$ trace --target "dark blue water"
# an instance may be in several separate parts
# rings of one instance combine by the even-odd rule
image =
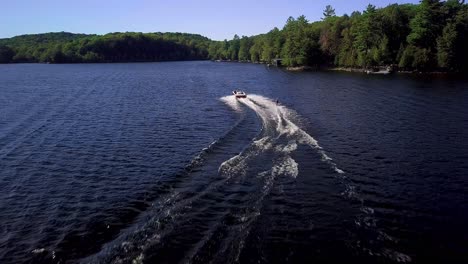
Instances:
[[[339,263],[467,263],[468,236],[468,81],[438,76],[373,76],[325,72],[292,73],[250,64],[199,62],[172,62],[164,63],[53,65],[28,64],[0,65],[0,263],[284,263]],[[228,95],[237,88],[248,92],[248,98],[237,100]]]

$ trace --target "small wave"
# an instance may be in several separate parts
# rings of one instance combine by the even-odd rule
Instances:
[[[286,175],[291,177],[296,178],[298,174],[298,164],[295,160],[288,156],[284,158],[277,164],[272,168],[272,172],[274,176],[282,175]]]
[[[253,144],[257,148],[263,151],[271,149],[273,146],[270,141],[272,139],[269,137],[264,137],[262,138],[254,141]]]
[[[295,140],[292,140],[287,143],[289,144],[284,145],[280,145],[276,147],[276,150],[279,152],[290,153],[296,150],[298,145],[297,144]]]
[[[230,177],[234,175],[245,175],[246,171],[246,164],[245,159],[244,159],[239,155],[237,155],[225,161],[219,166],[218,173],[227,177]]]
[[[35,249],[31,251],[31,253],[38,254],[45,252],[47,250],[44,248],[37,248],[39,249]]]

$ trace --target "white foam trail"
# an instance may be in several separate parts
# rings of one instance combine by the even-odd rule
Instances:
[[[346,173],[338,167],[313,137],[303,130],[293,121],[296,114],[293,110],[281,105],[277,105],[274,101],[262,96],[253,94],[255,95],[248,95],[248,98],[238,100],[231,96],[227,96],[220,99],[236,111],[242,111],[241,104],[245,105],[257,113],[261,119],[263,124],[263,137],[253,142],[247,150],[240,154],[224,162],[220,167],[220,171],[223,171],[231,177],[235,174],[240,174],[245,177],[246,168],[249,160],[268,151],[273,151],[275,157],[271,168],[258,174],[257,177],[266,178],[261,195],[256,206],[260,206],[262,200],[270,191],[277,177],[286,176],[296,178],[299,172],[299,164],[290,156],[298,147],[298,145],[306,145],[316,150],[321,157],[321,160],[329,165],[336,172],[340,174]],[[377,229],[379,233],[379,239],[393,241],[394,239],[376,227],[376,221],[373,216],[374,212],[373,208],[362,206],[361,209],[362,214],[356,219],[355,223],[358,227],[374,229]],[[375,252],[368,249],[369,254],[386,257],[398,262],[410,262],[413,260],[409,256],[400,252],[384,248],[381,252]],[[363,203],[356,190],[356,186],[348,185],[342,195],[351,199],[358,199]],[[260,213],[256,210],[257,214],[252,214],[249,221],[253,221]],[[345,179],[345,175],[340,176]]]
[[[233,96],[227,96],[220,99],[236,112],[243,112],[243,105],[247,106],[255,112],[262,122],[262,137],[254,141],[241,153],[223,162],[217,171],[220,175],[229,179],[233,177],[245,177],[248,171],[248,165],[254,163],[260,168],[267,169],[257,174],[257,178],[263,182],[262,190],[253,206],[252,204],[253,211],[239,216],[242,223],[236,227],[235,234],[241,234],[238,253],[240,253],[245,236],[250,228],[252,223],[260,214],[263,200],[271,191],[278,177],[284,177],[297,178],[299,171],[299,165],[291,156],[297,149],[299,145],[310,146],[320,154],[322,159],[334,168],[337,172],[342,173],[322,149],[314,138],[301,129],[293,121],[294,112],[283,106],[278,105],[270,99],[257,95],[249,95],[249,98],[237,99]],[[221,252],[226,251],[229,243],[226,243]],[[272,158],[271,163],[266,159]]]
[[[270,141],[270,137],[264,137],[260,139],[253,142],[253,146],[260,151],[265,151],[270,149],[274,146],[273,145]]]
[[[276,147],[276,151],[286,153],[288,154],[296,150],[297,148],[297,144],[295,140],[291,140],[293,141],[289,141],[287,145],[279,145]]]
[[[223,162],[218,169],[218,173],[225,176],[230,178],[234,175],[238,175],[243,176],[246,174],[246,159],[244,158],[240,155],[237,155]]]
[[[296,115],[293,111],[284,106],[278,105],[273,101],[263,96],[253,94],[248,96],[248,98],[239,100],[233,99],[242,103],[249,107],[259,115],[263,122],[264,129],[268,130],[272,130],[273,134],[278,138],[285,135],[289,139],[294,140],[301,144],[305,144],[317,150],[321,156],[323,161],[327,163],[338,173],[342,174],[345,172],[338,168],[331,158],[329,157],[318,143],[313,137],[303,130],[291,120],[291,117]],[[290,152],[288,148],[283,151]]]
[[[299,171],[297,162],[289,156],[283,158],[281,162],[272,167],[272,173],[274,177],[275,177],[279,175],[286,175],[295,178],[297,177]]]
[[[230,96],[225,96],[220,98],[221,102],[222,101],[231,108],[235,111],[237,112],[241,112],[241,106],[237,99],[233,96],[232,95]]]
[[[297,149],[298,144],[307,145],[316,150],[321,155],[321,160],[327,163],[338,173],[344,173],[323,150],[316,140],[297,125],[292,120],[295,115],[295,112],[282,105],[277,105],[274,101],[262,96],[253,94],[244,99],[237,99],[233,96],[225,96],[220,99],[236,112],[242,112],[241,104],[245,105],[254,111],[262,120],[264,137],[254,141],[248,149],[242,153],[231,158],[220,165],[218,172],[228,177],[236,175],[245,176],[248,160],[267,151],[272,150],[278,154],[279,158],[275,160],[271,172],[274,176],[281,175],[287,175],[295,178],[298,174],[298,163],[289,155]],[[280,143],[287,139],[287,144]]]

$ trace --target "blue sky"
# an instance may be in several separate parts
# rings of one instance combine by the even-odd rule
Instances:
[[[362,11],[370,3],[379,7],[383,7],[393,3],[418,3],[419,0],[285,0],[237,0],[233,1],[213,0],[116,0],[112,1],[104,0],[14,0],[12,1],[2,1],[0,20],[0,38],[11,37],[16,35],[38,33],[64,31],[78,33],[103,34],[111,32],[123,32],[127,31],[146,32],[180,32],[197,33],[216,40],[229,39],[235,34],[248,36],[267,32],[274,27],[282,28],[289,15],[295,17],[303,14],[311,21],[320,20],[325,6],[329,4],[335,8],[337,15],[349,14],[353,11]]]

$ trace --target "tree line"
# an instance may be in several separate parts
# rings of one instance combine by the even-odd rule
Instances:
[[[189,60],[206,59],[208,55],[207,50],[211,40],[200,35],[180,33],[112,33],[104,35],[95,35],[75,34],[64,32],[52,33],[19,36],[7,39],[0,39],[0,62],[6,63],[11,62],[39,62],[62,63],[101,62],[131,62],[154,61]]]
[[[235,35],[232,40],[214,41],[200,35],[179,33],[114,33],[103,35],[89,35],[65,33],[52,33],[20,36],[7,39],[0,39],[0,62],[49,62],[53,63],[151,61],[184,60],[206,59],[260,62],[268,63],[277,58],[281,58],[284,66],[341,67],[351,67],[368,68],[386,65],[398,66],[402,70],[432,71],[437,70],[463,72],[468,71],[468,5],[462,0],[422,0],[419,5],[407,4],[393,4],[383,8],[378,8],[369,4],[363,12],[355,11],[349,15],[337,16],[331,6],[325,7],[322,20],[310,23],[304,15],[297,18],[289,17],[282,29],[275,28],[267,33],[249,37]]]
[[[275,28],[268,33],[250,37],[240,37],[236,35],[232,40],[219,41],[211,42],[208,52],[211,59],[249,61],[270,63],[272,59],[280,58],[285,66],[305,66],[351,67],[368,68],[386,65],[398,66],[401,70],[409,70],[428,71],[433,70],[456,71],[468,71],[468,6],[463,1],[451,0],[444,1],[434,0],[422,0],[419,5],[407,4],[400,5],[393,4],[381,9],[369,4],[363,12],[356,11],[349,15],[335,16],[335,10],[330,6],[326,7],[321,21],[310,23],[304,15],[297,18],[290,17],[282,29]]]

